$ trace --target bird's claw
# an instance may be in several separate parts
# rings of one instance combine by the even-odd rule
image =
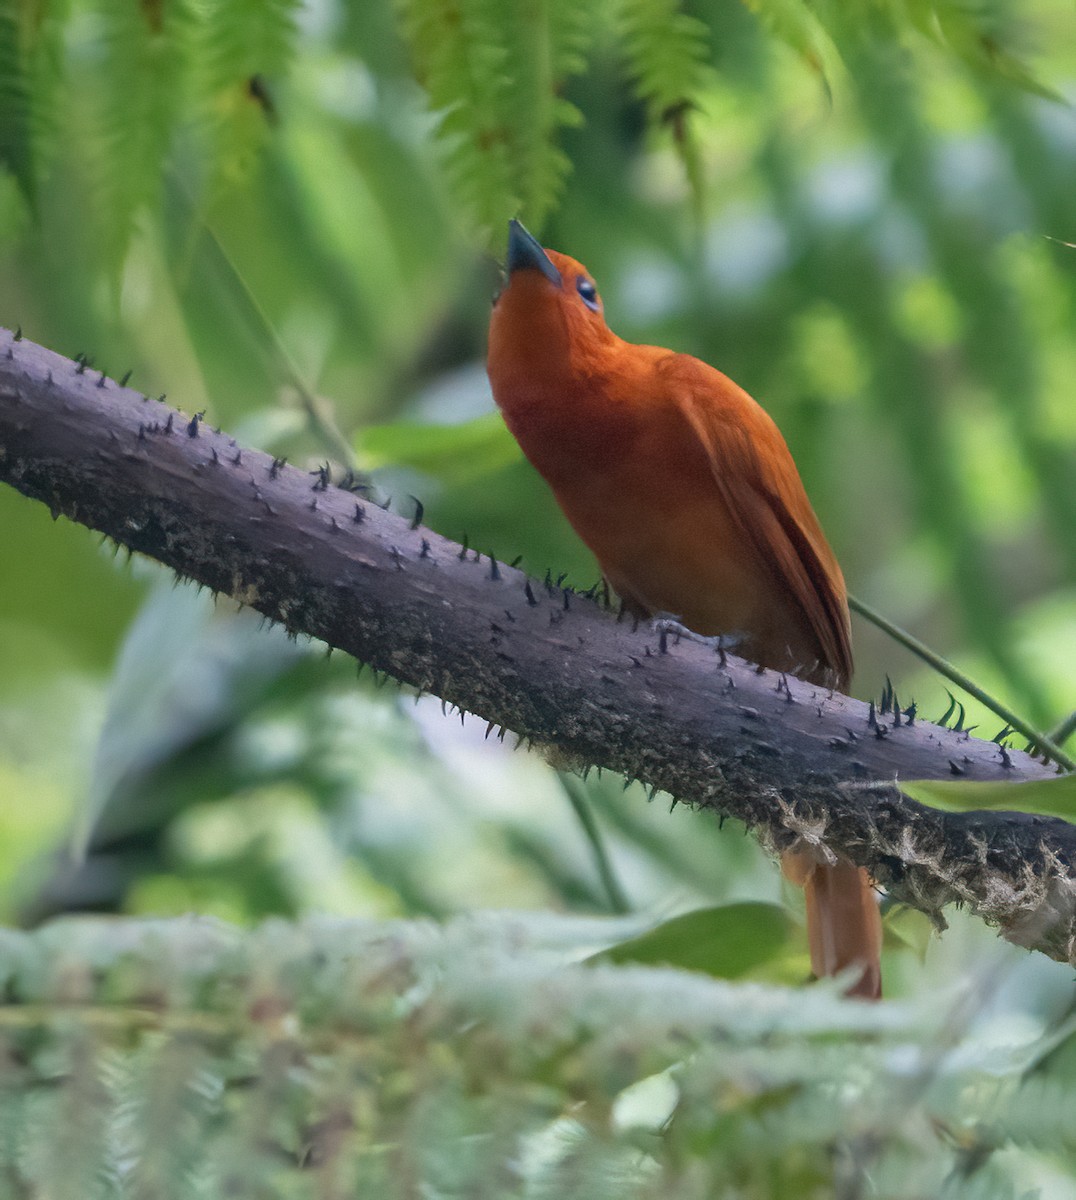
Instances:
[[[734,652],[743,641],[743,635],[738,633],[723,634],[716,636],[702,635],[690,629],[670,614],[661,613],[654,616],[651,621],[651,628],[655,633],[674,636],[678,641],[682,638],[708,647],[720,652]]]

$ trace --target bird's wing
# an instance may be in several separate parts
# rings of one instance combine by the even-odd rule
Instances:
[[[849,620],[843,575],[810,504],[791,454],[775,423],[749,395],[716,370],[686,355],[671,355],[659,368],[670,384],[680,409],[707,452],[715,481],[731,514],[763,559],[771,565],[804,614],[821,647],[825,666],[833,670],[841,687],[851,679],[852,667]]]

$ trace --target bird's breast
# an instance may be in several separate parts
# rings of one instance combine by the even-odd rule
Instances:
[[[757,625],[758,600],[765,594],[764,570],[717,489],[709,460],[675,408],[650,405],[644,414],[626,404],[595,404],[582,397],[554,422],[548,405],[506,418],[525,453],[547,480],[574,529],[593,552],[613,588],[640,611],[674,613],[700,633],[725,633]]]
[[[577,532],[593,551],[612,587],[641,612],[673,614],[690,628],[705,634],[743,632],[759,625],[758,605],[766,593],[765,572],[707,472],[697,471],[687,451],[674,460],[659,454],[625,463],[613,462],[593,470],[589,478],[572,484],[558,492],[561,505]]]
[[[598,390],[574,377],[539,379],[523,377],[502,388],[495,387],[495,394],[507,425],[526,456],[547,481],[560,498],[562,491],[569,490],[583,478],[603,471],[617,463],[628,463],[636,457],[643,423],[629,405],[603,398]]]

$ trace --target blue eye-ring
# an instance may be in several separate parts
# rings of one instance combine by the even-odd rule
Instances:
[[[589,279],[585,277],[579,277],[576,284],[578,293],[585,304],[595,312],[600,311],[600,305],[595,284]]]

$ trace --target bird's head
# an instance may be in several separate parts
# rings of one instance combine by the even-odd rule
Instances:
[[[605,323],[602,303],[594,282],[582,264],[566,255],[544,249],[519,221],[513,219],[509,224],[505,285],[494,302],[490,331],[490,358],[491,372],[507,360],[527,363],[529,370],[556,373],[566,370],[585,372],[602,350],[618,341]]]

